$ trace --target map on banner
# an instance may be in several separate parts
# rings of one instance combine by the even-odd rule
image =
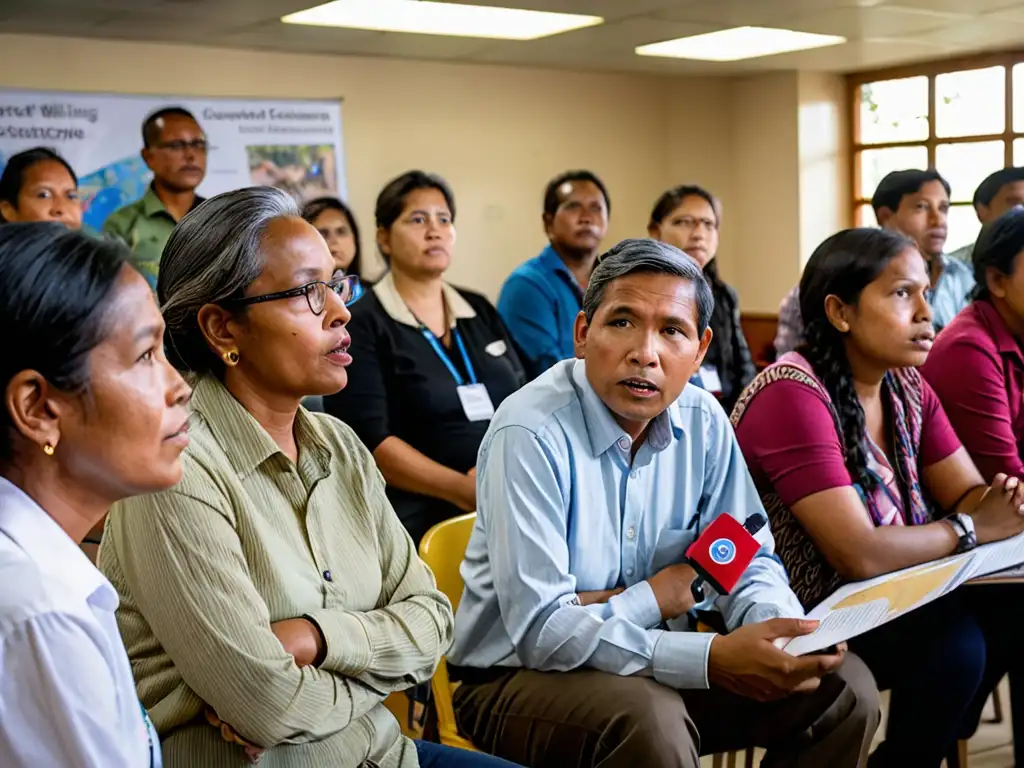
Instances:
[[[822,622],[813,634],[780,642],[782,649],[794,655],[802,655],[824,649],[857,636],[945,595],[966,582],[984,583],[986,576],[1016,568],[1024,562],[1024,533],[1010,539],[980,546],[972,551],[905,569],[871,579],[842,586],[808,613],[807,617]]]
[[[180,106],[193,113],[210,142],[205,180],[197,191],[204,197],[251,185],[271,185],[285,190],[300,203],[320,195],[346,196],[340,101],[214,99],[183,96],[147,96],[11,90],[0,90],[0,173],[11,155],[39,145],[56,151],[68,161],[78,174],[86,225],[98,231],[111,212],[143,196],[153,176],[139,155],[142,148],[141,125],[147,116],[161,107]]]

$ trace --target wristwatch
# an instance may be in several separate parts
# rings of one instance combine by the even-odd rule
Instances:
[[[944,519],[949,523],[958,536],[958,544],[953,554],[959,554],[971,550],[977,546],[977,538],[973,520],[970,515],[962,513],[955,513]]]

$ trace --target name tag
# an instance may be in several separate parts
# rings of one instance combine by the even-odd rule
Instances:
[[[700,368],[699,375],[703,388],[713,394],[722,394],[722,383],[716,368],[713,366],[705,365]]]
[[[457,387],[457,392],[467,419],[472,422],[487,421],[494,416],[494,407],[486,387],[483,383],[464,385]]]
[[[507,346],[505,342],[499,339],[489,344],[485,348],[485,352],[492,356],[497,357],[504,355],[507,351]]]

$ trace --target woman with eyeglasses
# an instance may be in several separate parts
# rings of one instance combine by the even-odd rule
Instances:
[[[80,229],[82,225],[82,204],[79,196],[77,176],[69,163],[57,153],[47,148],[38,147],[13,154],[7,162],[0,177],[0,222],[36,222],[53,221],[64,225],[70,229]]]
[[[127,501],[111,510],[99,564],[119,593],[118,619],[142,701],[152,710],[167,768],[233,768],[258,759],[269,768],[376,765],[385,768],[411,768],[445,756],[444,748],[408,741],[383,701],[389,694],[428,680],[452,638],[453,612],[386,499],[383,482],[370,455],[349,428],[330,416],[307,412],[299,403],[306,396],[332,393],[346,386],[350,359],[349,305],[360,296],[358,277],[336,276],[326,243],[285,192],[267,187],[252,187],[213,197],[183,219],[169,239],[162,259],[158,293],[167,325],[165,344],[170,360],[193,381],[191,444],[183,456],[184,479],[172,490]]]
[[[654,204],[647,230],[651,237],[675,246],[686,253],[700,265],[712,289],[714,300],[714,310],[710,321],[713,337],[698,376],[700,386],[710,391],[720,399],[726,411],[730,411],[743,390],[754,378],[756,371],[740,321],[739,300],[735,290],[720,277],[715,258],[718,250],[721,206],[717,198],[700,186],[682,185],[666,191]]]
[[[416,542],[436,523],[476,508],[475,458],[495,407],[525,383],[525,372],[495,309],[482,295],[449,285],[443,278],[453,256],[456,237],[454,195],[445,181],[436,175],[412,170],[390,181],[379,194],[376,205],[377,243],[390,270],[354,309],[351,326],[353,340],[349,387],[325,400],[325,409],[352,427],[372,453],[388,485],[388,497]]]

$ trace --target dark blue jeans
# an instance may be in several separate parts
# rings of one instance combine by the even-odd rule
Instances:
[[[429,742],[415,741],[421,768],[517,768],[514,764],[499,758],[488,755],[444,746]]]
[[[1012,647],[1013,603],[994,600],[996,586],[968,586],[850,641],[850,649],[861,657],[875,676],[880,690],[891,690],[886,738],[868,761],[871,768],[912,765],[924,768],[937,768],[959,739],[973,734],[984,701],[1015,660]]]

